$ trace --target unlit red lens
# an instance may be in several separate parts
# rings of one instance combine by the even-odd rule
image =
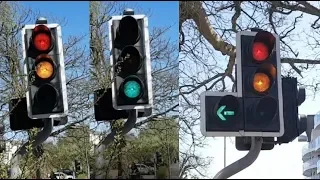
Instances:
[[[253,45],[252,53],[253,57],[256,61],[263,61],[267,59],[269,55],[269,53],[267,52],[269,52],[268,48],[264,43],[260,42],[255,42]]]
[[[34,38],[34,41],[33,42],[36,49],[42,51],[46,51],[50,48],[51,44],[51,39],[49,35],[48,34],[41,33],[37,34]]]
[[[270,79],[266,74],[262,73],[256,73],[254,76],[253,80],[253,84],[254,90],[256,90],[258,92],[262,93],[266,91],[270,88],[270,83],[271,83]]]
[[[38,63],[36,67],[36,72],[38,76],[39,77],[43,79],[47,79],[51,77],[52,77],[52,76],[54,72],[54,68],[52,64],[50,62],[46,61],[42,61]]]

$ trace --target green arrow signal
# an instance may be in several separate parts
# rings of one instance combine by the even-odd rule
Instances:
[[[226,119],[223,115],[228,116],[232,116],[236,113],[233,111],[224,111],[224,112],[222,111],[227,107],[224,105],[220,107],[217,111],[217,115],[222,121],[226,121]],[[222,114],[222,112],[224,113]]]
[[[233,116],[234,115],[234,111],[226,111],[225,110],[224,115],[229,115]]]
[[[217,110],[217,114],[219,118],[223,121],[227,120],[225,118],[222,114],[221,115],[222,111],[226,108],[226,106],[222,106]]]

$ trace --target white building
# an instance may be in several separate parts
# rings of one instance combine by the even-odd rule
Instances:
[[[4,152],[0,154],[0,156],[1,162],[2,162],[7,165],[9,165],[12,157],[17,150],[21,145],[22,144],[14,141],[13,142],[7,141],[6,141],[5,144],[5,148],[6,148]]]
[[[311,142],[304,146],[304,147],[302,151],[303,169],[303,174],[306,178],[307,179],[320,179],[320,115],[319,113],[314,116],[314,129],[312,130],[311,137]]]
[[[103,138],[103,136],[101,135],[99,135],[91,133],[89,135],[89,141],[92,145],[92,149],[91,147],[90,152],[93,153],[94,151],[94,147],[98,145],[99,143]]]

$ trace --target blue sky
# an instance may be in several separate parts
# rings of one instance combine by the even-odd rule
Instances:
[[[164,2],[158,1],[142,1],[138,2],[136,1],[127,2],[130,7],[131,4],[134,8],[135,5],[147,11],[150,9],[151,11],[151,17],[149,17],[149,26],[150,28],[157,27],[166,27],[171,25],[173,26],[166,34],[166,36],[170,37],[173,41],[178,41],[178,29],[179,11],[179,6],[178,1],[171,1],[173,2],[167,1],[162,1]],[[136,12],[139,13],[141,12]]]
[[[67,19],[67,25],[62,28],[63,36],[66,37],[70,35],[81,35],[89,33],[89,1],[80,1],[74,2],[70,1],[66,2],[60,1],[23,1],[22,4],[35,10],[39,10],[44,15],[42,16],[51,15]],[[149,24],[150,28],[155,27],[164,27],[172,25],[174,26],[165,34],[173,40],[178,40],[178,1],[166,2],[155,1],[153,2],[142,2],[132,1],[127,3],[129,7],[127,8],[139,7],[143,10],[147,11],[151,10],[152,15],[149,19]],[[49,18],[47,23],[54,23]],[[87,42],[89,42],[89,36],[87,36]]]
[[[67,20],[67,24],[62,27],[62,34],[64,39],[71,35],[87,35],[85,39],[81,42],[84,43],[89,44],[89,2],[83,1],[74,2],[70,1],[66,2],[60,1],[62,2],[54,1],[22,1],[21,3],[25,6],[30,8],[33,10],[40,11],[40,16],[46,17],[49,23],[57,23],[49,19],[50,15],[59,18],[64,18]]]

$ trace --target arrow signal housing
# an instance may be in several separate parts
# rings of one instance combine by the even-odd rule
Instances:
[[[244,127],[241,102],[242,97],[239,97],[237,92],[220,92],[206,91],[200,94],[200,100],[201,105],[200,120],[200,129],[203,136],[210,137],[238,136],[244,136],[244,130],[243,132]],[[235,116],[231,118],[238,121],[229,121],[227,117],[225,121],[218,119],[217,111],[220,109],[215,107],[223,97],[230,95],[237,98],[239,106],[237,112],[239,113],[235,113],[234,112]],[[216,115],[207,115],[213,113]],[[219,107],[221,108],[223,106],[223,105]],[[227,112],[231,114],[233,113]]]

